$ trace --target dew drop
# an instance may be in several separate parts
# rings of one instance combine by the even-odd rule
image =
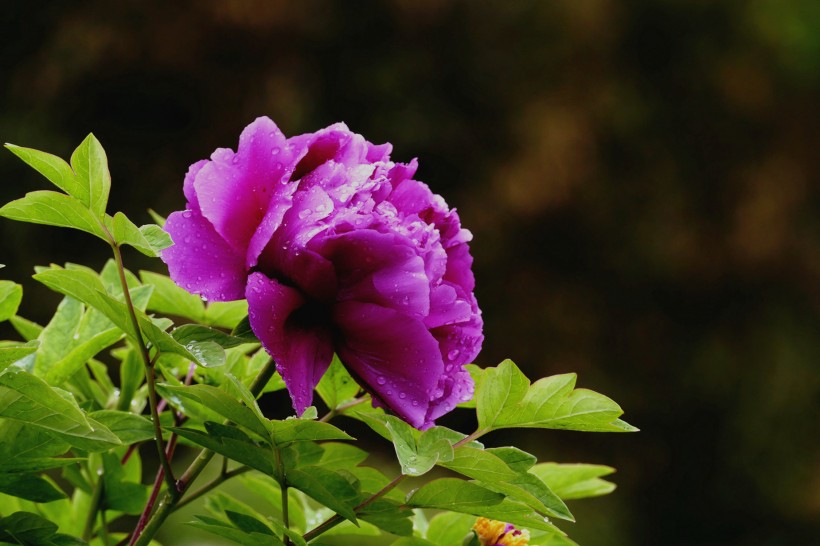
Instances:
[[[453,360],[459,355],[459,351],[458,349],[454,349],[450,351],[449,351],[447,355],[447,357],[449,360]]]
[[[383,385],[387,382],[386,381],[385,377],[381,376],[380,375],[377,379],[377,382],[379,385]]]
[[[406,397],[406,393],[404,392],[400,392],[399,397],[401,399],[405,399]]]
[[[419,405],[419,404],[418,400],[413,400],[412,403],[413,406],[415,407]]]
[[[182,215],[184,219],[185,218],[190,218],[192,217],[192,213],[193,212],[185,210]]]
[[[271,151],[271,155],[278,155],[280,152],[280,148],[276,147],[274,147]]]
[[[233,164],[237,164],[239,160],[238,156],[236,155],[234,155],[231,160],[232,165]]]
[[[73,340],[78,340],[80,336],[79,337],[79,333],[76,333],[72,336]]]

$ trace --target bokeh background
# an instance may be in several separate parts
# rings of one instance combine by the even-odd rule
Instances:
[[[149,221],[147,207],[164,214],[183,206],[182,177],[189,165],[219,147],[235,147],[242,128],[259,115],[269,115],[290,136],[343,120],[374,142],[392,141],[398,161],[420,157],[419,177],[459,209],[464,224],[473,231],[477,296],[484,311],[487,341],[478,362],[489,366],[511,356],[532,377],[576,370],[580,384],[614,397],[642,432],[632,435],[537,432],[516,441],[546,460],[596,462],[617,467],[615,495],[570,505],[580,522],[568,530],[582,545],[816,545],[820,534],[820,190],[820,4],[814,0],[727,0],[452,2],[421,0],[374,2],[201,0],[195,1],[51,1],[3,1],[0,11],[0,139],[66,156],[92,130],[108,150],[114,180],[110,211],[123,210],[140,223]],[[7,264],[2,276],[25,284],[24,316],[46,321],[57,299],[29,278],[33,265],[72,260],[101,267],[107,249],[83,235],[2,220],[0,227],[0,262]],[[0,197],[3,202],[48,184],[7,152],[0,157]],[[128,257],[131,268],[163,268],[134,254]],[[511,441],[499,434],[490,443]]]

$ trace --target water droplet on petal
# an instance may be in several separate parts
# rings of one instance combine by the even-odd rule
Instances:
[[[192,217],[192,212],[187,210],[183,212],[182,216],[187,219]]]
[[[377,379],[377,382],[379,385],[383,385],[387,382],[386,381],[385,377],[381,376],[380,375]]]
[[[446,357],[450,360],[455,360],[455,358],[459,355],[459,351],[458,349],[454,349],[450,351],[449,351]]]
[[[400,392],[399,397],[401,399],[405,399],[406,397],[406,393],[404,392]]]
[[[280,148],[276,147],[274,147],[271,151],[271,155],[278,155],[280,152]],[[273,134],[270,135],[273,136]]]

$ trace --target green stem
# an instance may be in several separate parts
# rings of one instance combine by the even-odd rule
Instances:
[[[174,490],[166,493],[137,540],[134,546],[147,546],[167,518],[174,510],[187,489],[191,484],[201,473],[216,453],[203,448],[199,455],[179,479]],[[271,360],[262,370],[250,387],[250,391],[254,396],[258,396],[275,372],[275,363]]]
[[[98,479],[93,491],[89,509],[84,526],[82,537],[86,542],[90,541],[93,534],[94,527],[101,504],[104,486],[103,477],[99,474]]]
[[[127,309],[141,357],[144,365],[149,403],[154,429],[155,442],[160,462],[163,469],[169,493],[176,494],[176,483],[163,443],[162,432],[158,409],[158,397],[156,391],[154,369],[150,355],[144,341],[126,280],[121,250],[117,244],[112,243],[111,247],[113,251]]]
[[[409,476],[400,474],[378,492],[373,495],[354,508],[354,512],[358,512],[376,500],[380,498],[389,492]],[[342,516],[335,514],[318,526],[304,535],[305,542],[308,542],[339,524],[343,521]],[[489,429],[479,429],[452,445],[454,449],[475,440],[489,432]]]
[[[173,510],[175,511],[180,509],[202,496],[206,494],[224,482],[234,477],[245,473],[253,469],[249,468],[251,467],[244,466],[222,473],[216,478],[196,491],[188,495],[175,506]]]
[[[378,492],[373,495],[354,508],[354,513],[361,510],[388,493],[408,477],[408,475],[400,474]],[[308,542],[336,526],[343,521],[343,516],[336,514],[318,526],[307,533],[303,536],[304,540]]]
[[[341,414],[349,408],[354,407],[367,401],[370,399],[368,395],[367,395],[357,398],[345,404],[343,404],[331,410],[321,418],[317,421],[322,422],[327,422],[337,415]]]

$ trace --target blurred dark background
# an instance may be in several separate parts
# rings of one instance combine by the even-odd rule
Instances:
[[[0,139],[66,156],[92,130],[107,148],[114,180],[110,211],[123,210],[140,224],[149,221],[147,207],[164,214],[183,206],[182,179],[188,165],[219,147],[235,147],[242,128],[260,114],[272,117],[289,136],[342,120],[374,142],[393,141],[397,161],[420,157],[419,177],[459,209],[464,224],[473,231],[477,295],[485,316],[487,341],[478,362],[491,366],[510,356],[532,377],[577,370],[580,385],[609,394],[626,409],[626,419],[643,430],[633,435],[533,432],[522,444],[545,460],[597,462],[617,467],[615,495],[571,505],[580,523],[568,529],[582,545],[808,545],[820,538],[820,192],[817,184],[820,173],[820,4],[814,0],[479,2],[184,1],[3,1],[0,19]],[[58,300],[29,278],[33,265],[70,260],[101,267],[107,249],[85,235],[2,220],[0,230],[1,275],[26,285],[22,315],[45,322]],[[0,197],[4,202],[48,184],[6,151],[0,158]],[[163,268],[134,254],[128,257],[131,268]]]

